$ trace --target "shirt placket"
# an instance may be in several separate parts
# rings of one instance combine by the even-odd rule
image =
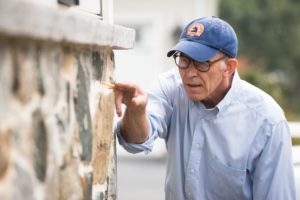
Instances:
[[[200,171],[199,171],[204,141],[204,136],[202,132],[201,131],[203,124],[205,121],[204,117],[206,114],[205,112],[201,112],[200,115],[203,115],[199,117],[198,117],[196,121],[194,122],[196,123],[195,128],[193,133],[193,137],[191,147],[188,164],[186,169],[185,190],[185,195],[187,200],[196,200],[200,196],[198,195],[204,192],[198,190],[202,189],[196,186],[199,185],[200,178]]]

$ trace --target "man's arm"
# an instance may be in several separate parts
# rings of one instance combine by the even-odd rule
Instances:
[[[132,143],[137,143],[137,144],[145,142],[149,136],[149,123],[146,114],[147,96],[145,92],[141,88],[134,84],[130,84],[116,83],[114,88],[115,98],[116,111],[119,117],[122,116],[122,112],[121,107],[122,103],[126,105],[126,110],[121,122],[121,135],[127,142]]]
[[[256,165],[253,180],[253,199],[260,200],[279,200],[283,199],[288,200],[295,200],[295,182],[294,178],[293,169],[291,150],[291,141],[290,132],[286,121],[281,121],[272,128],[271,133],[264,149]]]

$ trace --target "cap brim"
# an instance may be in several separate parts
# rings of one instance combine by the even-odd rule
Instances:
[[[172,56],[176,51],[179,51],[185,54],[191,58],[197,61],[203,62],[208,60],[218,53],[220,51],[202,44],[190,41],[184,40],[182,40],[178,42],[167,54],[168,57]]]

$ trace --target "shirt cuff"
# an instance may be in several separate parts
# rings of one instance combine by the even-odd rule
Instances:
[[[121,120],[118,121],[115,127],[115,131],[114,131],[117,136],[119,144],[127,151],[131,153],[138,153],[143,152],[146,154],[150,153],[151,152],[153,147],[154,141],[157,137],[157,133],[156,135],[154,130],[153,132],[153,127],[151,121],[147,118],[149,122],[149,128],[150,134],[148,138],[144,143],[138,144],[134,143],[130,143],[125,140],[121,134]]]

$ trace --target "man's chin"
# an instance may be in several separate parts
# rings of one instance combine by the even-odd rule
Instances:
[[[202,96],[196,95],[188,95],[188,98],[192,101],[202,101],[204,98]]]

